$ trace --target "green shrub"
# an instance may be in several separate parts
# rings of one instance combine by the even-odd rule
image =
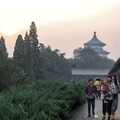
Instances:
[[[58,81],[43,81],[39,82],[34,82],[30,84],[22,85],[18,87],[12,87],[9,91],[3,92],[0,93],[0,118],[3,120],[65,120],[69,118],[69,112],[72,110],[75,105],[82,104],[85,102],[85,98],[83,94],[84,92],[84,84],[80,83],[76,83],[74,84],[70,83],[66,83]]]

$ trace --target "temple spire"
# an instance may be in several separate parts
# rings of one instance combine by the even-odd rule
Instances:
[[[96,37],[96,32],[95,30],[93,38],[94,37]]]

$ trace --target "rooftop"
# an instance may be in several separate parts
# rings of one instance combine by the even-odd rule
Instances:
[[[102,75],[100,76],[104,75],[103,76],[105,75],[106,76],[110,70],[111,69],[76,69],[78,68],[74,69],[76,68],[72,69],[72,75]]]
[[[93,49],[99,54],[104,54],[109,55],[107,54],[111,53],[104,50],[101,48],[96,48],[98,49]]]
[[[96,33],[95,31],[93,37],[91,40],[84,44],[84,46],[90,47],[91,46],[97,45],[98,46],[105,46],[106,44],[102,42],[97,38]]]

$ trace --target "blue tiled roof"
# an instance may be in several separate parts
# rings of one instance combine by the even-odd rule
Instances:
[[[104,54],[109,55],[107,54],[111,53],[104,50],[101,48],[96,48],[98,49],[93,49],[99,54]]]
[[[88,47],[93,46],[97,46],[95,45],[100,46],[105,46],[106,44],[102,42],[97,38],[96,33],[95,31],[94,34],[94,35],[92,39],[83,45]]]

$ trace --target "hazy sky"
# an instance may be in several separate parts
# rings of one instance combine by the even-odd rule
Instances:
[[[0,36],[4,36],[6,43],[7,49],[9,53],[9,56],[12,56],[14,48],[16,37],[17,39],[18,34],[22,34],[24,38],[24,36],[25,32],[29,30],[29,27],[32,21],[34,21],[37,27],[39,41],[47,46],[48,45],[49,45],[54,49],[58,49],[62,52],[66,52],[66,57],[72,57],[73,55],[73,50],[79,47],[83,47],[83,44],[88,41],[93,37],[93,32],[96,31],[98,39],[107,44],[104,48],[104,50],[111,52],[110,53],[108,57],[113,59],[116,60],[120,57],[120,46],[119,48],[120,40],[120,0],[18,0],[0,0]]]

